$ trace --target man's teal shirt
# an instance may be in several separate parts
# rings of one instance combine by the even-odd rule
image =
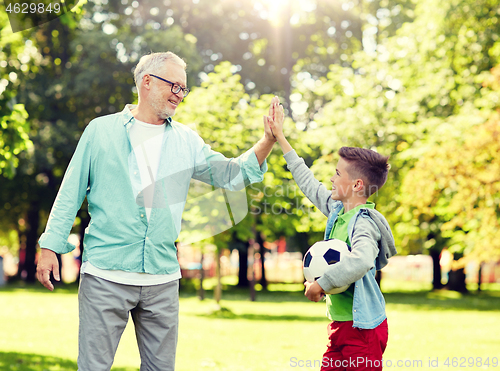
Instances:
[[[252,148],[236,159],[229,159],[211,149],[198,134],[184,125],[168,119],[164,134],[149,223],[146,216],[139,168],[129,137],[129,129],[136,121],[130,111],[132,107],[126,106],[122,112],[98,118],[91,121],[84,131],[69,165],[50,214],[45,231],[39,239],[40,246],[62,254],[72,251],[75,247],[67,241],[77,212],[86,196],[91,220],[85,232],[83,261],[89,261],[97,268],[154,274],[170,274],[179,271],[175,243],[180,231],[182,215],[191,179],[196,179],[217,187],[233,190],[241,190],[248,184],[262,181],[267,165],[265,160],[261,167]]]

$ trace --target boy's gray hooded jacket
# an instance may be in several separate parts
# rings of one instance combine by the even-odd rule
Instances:
[[[377,210],[362,208],[350,221],[348,227],[349,240],[351,244],[351,253],[338,263],[331,266],[328,271],[316,282],[326,291],[353,283],[355,284],[353,304],[353,326],[358,328],[369,329],[375,328],[386,319],[385,308],[385,301],[375,279],[375,271],[381,269],[387,265],[389,258],[397,253],[391,230],[385,218]],[[293,150],[284,155],[287,165],[300,189],[320,211],[328,217],[325,233],[325,240],[328,238],[339,213],[343,207],[342,202],[331,199],[331,193],[322,183],[318,181],[302,159]]]

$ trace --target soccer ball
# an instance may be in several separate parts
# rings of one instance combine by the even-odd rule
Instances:
[[[331,239],[329,240],[321,241],[317,242],[311,246],[304,256],[303,263],[303,270],[305,278],[309,282],[313,282],[322,276],[329,265],[334,264],[340,261],[343,255],[349,253],[348,245],[343,241],[336,239]],[[334,289],[326,294],[337,294],[345,291],[350,286],[348,285]]]

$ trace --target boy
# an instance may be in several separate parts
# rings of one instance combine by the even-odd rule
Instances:
[[[375,279],[375,271],[383,268],[390,257],[396,254],[393,236],[386,220],[374,207],[374,203],[367,201],[368,197],[380,189],[386,181],[389,167],[386,157],[368,149],[343,147],[339,150],[340,158],[338,162],[335,175],[330,179],[332,183],[332,192],[328,191],[314,176],[302,158],[298,157],[284,136],[282,129],[284,117],[282,106],[275,112],[274,117],[265,117],[283,151],[289,169],[300,188],[316,207],[328,217],[324,239],[336,238],[347,242],[352,252],[340,262],[329,267],[323,276],[313,283],[305,282],[305,295],[309,300],[317,302],[333,288],[351,284],[345,292],[334,295],[326,295],[327,315],[332,321],[328,327],[329,341],[327,350],[322,359],[321,371],[340,370],[382,370],[382,356],[387,344],[388,332],[384,298]]]

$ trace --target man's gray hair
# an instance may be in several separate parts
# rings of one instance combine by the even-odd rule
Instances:
[[[139,87],[145,74],[152,73],[156,73],[164,67],[166,62],[169,61],[177,64],[186,69],[186,64],[183,59],[178,56],[172,52],[162,52],[160,53],[152,53],[142,56],[140,60],[134,70],[134,78],[137,89],[140,90]]]

